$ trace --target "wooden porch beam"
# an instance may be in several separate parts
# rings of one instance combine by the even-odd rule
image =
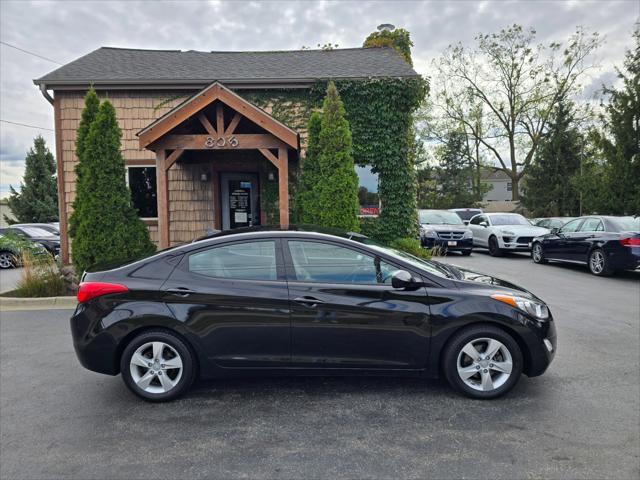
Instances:
[[[165,170],[169,170],[172,165],[177,161],[184,151],[185,150],[179,149],[175,149],[165,160]]]
[[[235,130],[242,117],[239,113],[236,112],[229,125],[226,129],[224,133],[224,135],[228,135],[232,134]]]
[[[232,150],[270,148],[285,148],[286,144],[271,134],[241,134],[224,136],[220,137],[203,134],[189,135],[167,135],[148,147],[153,151],[161,150]]]
[[[275,156],[270,150],[261,148],[259,150],[275,167],[279,169],[280,167],[280,163],[278,157]]]
[[[280,148],[278,152],[278,160],[280,165],[278,170],[279,178],[279,200],[280,226],[283,228],[289,228],[289,200],[288,177],[288,150],[285,148]]]
[[[218,133],[219,131],[222,136],[225,129],[224,128],[224,121],[223,108],[221,103],[216,104],[216,129]]]
[[[156,153],[156,172],[157,194],[158,223],[159,237],[159,249],[169,248],[169,210],[168,183],[166,163],[166,150],[158,150]]]
[[[218,136],[217,132],[203,112],[198,113],[198,118],[210,136]]]

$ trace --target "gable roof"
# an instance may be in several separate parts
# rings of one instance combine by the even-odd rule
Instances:
[[[222,85],[218,81],[200,91],[165,114],[138,132],[140,148],[145,148],[160,138],[181,123],[190,118],[215,101],[219,100],[258,125],[291,147],[297,149],[299,145],[299,138],[297,133],[271,116]],[[219,132],[221,137],[223,132]]]
[[[326,79],[361,79],[373,77],[414,77],[418,75],[408,63],[393,48],[358,48],[327,50],[307,50],[248,52],[213,52],[166,50],[149,50],[102,47],[61,67],[34,81],[35,84],[47,87],[94,84],[95,86],[148,84],[193,85],[205,86],[215,81],[231,84],[310,82]]]

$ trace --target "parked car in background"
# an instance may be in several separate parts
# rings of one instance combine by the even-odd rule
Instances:
[[[449,211],[454,212],[463,220],[464,224],[468,224],[472,217],[478,214],[482,214],[484,210],[477,208],[456,208],[452,209],[449,209]]]
[[[20,265],[22,260],[22,256],[25,251],[28,251],[35,255],[43,254],[47,251],[42,245],[35,243],[15,234],[9,233],[6,234],[0,233],[0,269],[7,269],[16,267]]]
[[[149,401],[168,401],[185,392],[197,376],[212,378],[237,374],[342,375],[403,375],[432,378],[443,374],[453,388],[470,397],[488,399],[502,395],[515,386],[522,372],[529,376],[542,375],[553,359],[556,348],[556,327],[546,304],[523,288],[495,278],[427,260],[362,239],[350,240],[350,234],[334,235],[296,229],[283,230],[264,227],[223,232],[206,239],[164,251],[147,258],[109,270],[85,273],[78,293],[79,304],[70,321],[75,351],[82,365],[89,370],[112,375],[121,374],[126,385],[137,395]]]
[[[550,229],[557,228],[561,227],[568,222],[576,218],[577,217],[548,217],[546,218],[542,218],[532,219],[532,223],[533,225]]]
[[[420,225],[420,237],[422,246],[428,248],[439,247],[447,251],[458,251],[465,255],[470,255],[473,247],[473,238],[470,229],[464,224],[462,219],[456,213],[445,210],[418,210],[418,218]]]
[[[60,234],[59,227],[59,223],[17,223],[10,226],[16,228],[28,227],[32,227],[39,228],[48,232],[52,235],[59,236]]]
[[[640,267],[640,217],[586,216],[572,220],[559,228],[555,228],[548,234],[535,238],[532,247],[532,258],[535,263],[546,263],[550,261],[555,261],[586,264],[592,274],[600,276],[608,276],[619,270],[633,270]]]
[[[533,226],[523,215],[512,213],[485,213],[475,216],[470,220],[469,225],[473,235],[473,243],[474,247],[488,248],[491,256],[500,256],[506,251],[529,251],[533,238],[549,233],[549,229]]]
[[[55,257],[59,256],[60,246],[60,237],[38,227],[24,226],[17,226],[13,225],[3,229],[0,229],[0,233],[12,233],[27,239],[43,246],[49,253]]]

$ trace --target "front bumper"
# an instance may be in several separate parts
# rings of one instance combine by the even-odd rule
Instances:
[[[534,332],[535,338],[525,338],[524,340],[527,344],[528,349],[527,367],[524,373],[530,377],[542,375],[547,369],[553,360],[557,350],[557,336],[555,323],[551,317],[548,321],[539,321],[527,320],[530,324],[535,322],[536,326],[530,327],[530,331]]]
[[[498,244],[500,249],[517,251],[530,251],[531,249],[532,238],[528,237],[523,239],[522,237],[510,236],[497,236]]]
[[[421,240],[422,246],[428,248],[432,248],[437,247],[445,249],[449,251],[461,251],[472,250],[473,246],[473,238],[467,238],[452,240],[439,238],[429,237],[422,237]]]

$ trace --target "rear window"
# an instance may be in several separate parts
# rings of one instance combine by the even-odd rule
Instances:
[[[640,232],[640,217],[620,217],[607,219],[607,223],[612,227],[611,231],[616,232]]]

